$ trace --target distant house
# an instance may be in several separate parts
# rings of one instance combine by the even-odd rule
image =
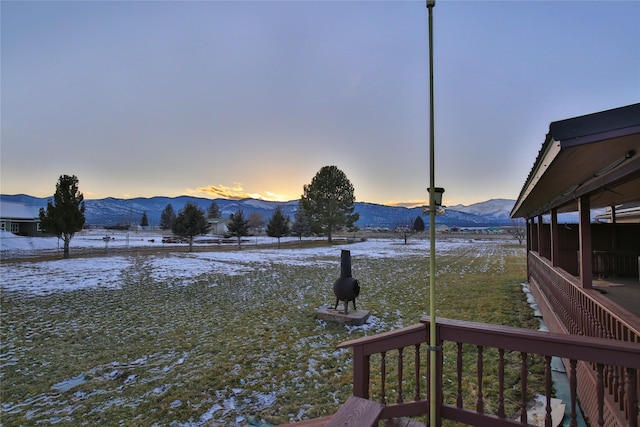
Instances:
[[[207,219],[209,226],[209,230],[211,234],[216,235],[224,235],[227,231],[227,224],[230,219],[216,218],[209,218]]]
[[[4,231],[8,231],[14,234],[22,236],[45,236],[40,227],[39,212],[39,208],[34,206],[28,206],[21,204],[1,201],[0,204],[0,229]]]
[[[602,222],[611,223],[615,222],[620,223],[640,223],[640,203],[627,203],[611,207],[607,207],[605,213],[596,216],[596,220]]]

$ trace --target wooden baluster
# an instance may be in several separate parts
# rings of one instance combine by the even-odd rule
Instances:
[[[570,427],[577,427],[577,413],[576,409],[577,397],[577,374],[576,369],[577,361],[572,359],[570,362],[569,376],[570,388]]]
[[[414,368],[415,378],[415,386],[414,401],[420,401],[420,344],[415,344],[414,348],[415,350]]]
[[[638,375],[637,369],[630,368],[626,368],[625,382],[626,384],[626,406],[627,410],[626,413],[629,427],[638,427],[638,393],[637,389]]]
[[[504,349],[499,349],[498,373],[499,377],[499,392],[498,413],[499,418],[505,418],[504,395]]]
[[[619,402],[622,410],[623,402],[623,397],[620,395],[624,393],[623,386],[623,379],[621,382],[620,373],[620,368],[616,366],[617,367],[611,367],[612,373],[612,380],[610,386],[613,394],[614,402]]]
[[[381,354],[381,403],[385,404],[387,403],[386,398],[386,352],[383,351]]]
[[[520,421],[525,424],[527,423],[527,373],[528,369],[527,364],[527,353],[521,351],[521,370],[520,374],[521,388],[521,400],[520,417]]]
[[[603,374],[603,382],[605,389],[609,391],[609,394],[614,395],[615,395],[616,390],[612,387],[613,383],[613,376],[612,369],[613,371],[613,366],[609,365],[605,365],[604,367]],[[614,396],[614,400],[617,401],[617,397],[615,396]]]
[[[403,403],[402,378],[403,380],[403,352],[404,348],[399,348],[398,351],[398,392],[397,403]]]
[[[624,371],[622,371],[621,377],[615,391],[616,396],[619,397],[619,409],[622,411],[626,410],[625,409],[625,394],[626,379],[624,375]],[[616,371],[617,371],[625,368],[615,367]]]
[[[462,343],[458,342],[457,345],[457,393],[456,404],[458,408],[463,408],[462,385],[463,361],[463,356]]]
[[[545,386],[546,404],[545,427],[552,427],[551,406],[552,383],[551,368],[551,356],[545,356]]]
[[[596,390],[597,398],[597,409],[598,413],[597,426],[604,426],[604,394],[603,371],[604,367],[602,363],[598,363],[596,376],[597,380]]]
[[[477,386],[478,386],[476,411],[479,413],[483,413],[483,394],[482,389],[483,367],[483,346],[477,346]]]

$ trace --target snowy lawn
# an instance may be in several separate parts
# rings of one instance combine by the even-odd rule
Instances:
[[[410,240],[406,246],[399,240],[373,239],[357,243],[306,249],[262,249],[258,246],[246,246],[243,250],[122,255],[74,258],[73,248],[81,239],[72,240],[72,259],[43,261],[4,261],[0,267],[2,290],[0,361],[1,400],[0,415],[3,425],[158,425],[185,426],[218,425],[266,425],[332,414],[351,393],[351,352],[334,349],[339,342],[415,324],[428,310],[428,240]],[[437,316],[527,327],[537,327],[519,285],[525,278],[525,251],[511,241],[457,239],[437,241]],[[331,286],[340,274],[340,249],[351,249],[353,274],[363,287],[357,306],[373,312],[369,322],[361,327],[347,327],[314,319],[315,307],[335,303]],[[8,241],[3,234],[2,251],[39,249],[33,239]],[[143,238],[140,245],[154,244]]]

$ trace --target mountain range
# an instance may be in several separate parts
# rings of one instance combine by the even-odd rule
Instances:
[[[115,226],[127,224],[139,224],[145,212],[150,225],[155,227],[159,224],[162,211],[170,203],[177,214],[188,203],[195,204],[206,212],[214,201],[218,206],[224,219],[241,208],[245,217],[252,213],[260,214],[267,222],[277,206],[280,206],[284,214],[293,219],[300,201],[278,202],[250,199],[235,200],[223,199],[210,199],[187,196],[169,197],[157,196],[149,198],[120,199],[116,198],[92,199],[85,200],[85,214],[87,226]],[[515,200],[493,199],[488,201],[465,206],[461,205],[452,206],[445,209],[445,214],[436,216],[436,224],[461,227],[486,227],[511,225],[510,212],[514,205]],[[411,224],[420,215],[428,224],[428,214],[423,214],[422,207],[409,208],[362,202],[356,202],[354,211],[359,213],[360,217],[356,224],[360,229],[392,229],[403,224]],[[26,195],[0,195],[0,200],[4,202],[18,203],[35,208],[46,207],[49,198],[38,198]]]

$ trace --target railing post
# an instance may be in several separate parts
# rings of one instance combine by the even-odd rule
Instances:
[[[355,346],[353,349],[353,395],[367,399],[369,398],[370,367],[370,357],[364,354],[364,346]]]

